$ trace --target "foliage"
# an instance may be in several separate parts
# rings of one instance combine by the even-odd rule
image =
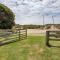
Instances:
[[[14,18],[15,16],[13,12],[6,6],[2,4],[0,4],[0,29],[10,29],[15,25]]]
[[[43,29],[43,25],[22,25],[16,24],[16,28],[23,27],[25,30],[25,28],[30,29],[39,29],[37,28]]]

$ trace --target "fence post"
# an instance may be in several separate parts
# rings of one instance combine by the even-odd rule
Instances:
[[[26,30],[26,39],[27,37],[27,28]]]
[[[46,31],[46,45],[49,46],[50,46],[49,43],[49,31]]]
[[[20,39],[20,28],[19,30],[19,41]]]

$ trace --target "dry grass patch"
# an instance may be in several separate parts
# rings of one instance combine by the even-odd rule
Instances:
[[[28,44],[25,44],[21,46],[24,48],[30,48],[32,46]]]
[[[42,48],[37,44],[35,44],[31,46],[32,51],[35,53],[42,53],[43,52],[43,48]]]
[[[31,46],[29,52],[29,53],[27,57],[28,59],[26,60],[37,60],[38,57],[36,57],[40,55],[39,54],[43,53],[44,49],[43,51],[43,47],[42,49],[38,44],[35,44]]]

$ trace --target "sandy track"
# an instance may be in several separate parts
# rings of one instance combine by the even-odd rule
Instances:
[[[27,35],[30,36],[40,36],[45,35],[46,31],[46,30],[34,29],[28,29],[27,31]]]

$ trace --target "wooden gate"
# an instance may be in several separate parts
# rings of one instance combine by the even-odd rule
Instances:
[[[27,38],[27,29],[19,29],[19,40],[22,40]]]
[[[51,31],[46,31],[46,44],[47,46],[51,46],[49,42],[51,40],[56,41],[60,41],[60,30],[49,30]]]

